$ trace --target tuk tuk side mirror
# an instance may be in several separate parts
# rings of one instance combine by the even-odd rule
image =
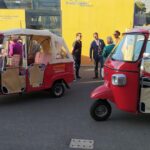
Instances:
[[[149,58],[150,60],[150,53],[143,53],[143,58]]]

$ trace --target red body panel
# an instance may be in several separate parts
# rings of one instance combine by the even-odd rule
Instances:
[[[143,71],[142,74],[142,76],[146,77],[150,77],[150,73]]]
[[[111,89],[110,88],[109,84],[108,86],[109,82],[106,81],[104,84],[104,85],[97,87],[91,94],[91,98],[94,99],[99,99],[100,98],[106,100],[104,99],[108,99],[112,101],[113,103],[114,101],[114,97]]]
[[[38,87],[32,87],[30,84],[28,76],[28,72],[27,70],[26,85],[26,92],[29,92],[38,91],[51,88],[54,82],[58,80],[64,80],[66,84],[70,84],[74,79],[74,75],[73,62],[69,63],[57,64],[51,64],[47,65],[45,69],[43,82],[42,86]]]
[[[145,41],[139,58],[137,62],[129,62],[117,61],[113,60],[110,58],[107,59],[104,66],[104,85],[101,86],[95,89],[91,94],[91,98],[95,99],[108,100],[114,102],[119,109],[129,112],[137,113],[138,112],[138,108],[140,93],[140,68],[141,62],[146,46],[146,41],[148,40],[150,32],[145,28],[137,28],[139,29],[134,29],[126,33],[127,34],[135,34],[139,33],[144,35],[145,37]],[[127,82],[125,86],[117,86],[112,84],[112,75],[114,75],[115,74],[123,74],[126,76]],[[150,76],[150,75],[144,72],[143,74],[145,74],[148,76]]]
[[[105,79],[104,85],[99,87],[92,92],[91,97],[91,98],[96,99],[106,99],[111,101],[115,103],[118,108],[125,111],[130,112],[136,113],[137,112],[139,97],[139,90],[140,86],[139,85],[140,79],[140,75],[138,66],[138,62],[136,63],[129,63],[114,61],[110,59],[105,63],[104,71]],[[112,79],[111,79],[113,74],[123,74],[126,76],[127,80],[127,84],[125,86],[119,87],[121,86],[116,86],[112,84]]]

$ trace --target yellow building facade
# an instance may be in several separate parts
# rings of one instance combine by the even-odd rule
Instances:
[[[21,9],[0,9],[0,30],[6,30],[20,28],[24,28],[26,27],[25,14],[25,10]]]
[[[75,39],[75,34],[80,31],[83,35],[83,40],[82,38],[83,43],[82,56],[82,64],[87,64],[90,62],[89,59],[89,50],[90,44],[93,39],[93,34],[94,32],[98,32],[100,37],[106,41],[106,37],[109,36],[113,36],[113,34],[115,30],[119,30],[120,32],[124,32],[129,28],[133,27],[134,13],[134,0],[82,0],[61,0],[62,20],[62,35],[65,39],[68,45],[70,50],[72,49],[72,44]]]
[[[61,12],[59,17],[59,10],[58,12],[49,7],[48,6],[49,11],[53,10],[53,15],[55,15],[55,20],[52,22],[51,16],[48,22],[46,17],[50,15],[42,12],[45,10],[40,11],[41,9],[40,7],[36,13],[33,8],[33,12],[29,9],[0,9],[0,30],[29,27],[31,22],[31,28],[32,26],[32,21],[34,26],[35,19],[36,21],[38,17],[37,25],[41,25],[41,24],[45,27],[49,26],[50,30],[53,32],[52,28],[57,27],[57,31],[60,31],[60,35],[62,35],[67,43],[68,46],[71,52],[72,50],[72,44],[75,39],[76,32],[81,32],[83,36],[82,63],[83,64],[90,64],[89,57],[89,50],[90,44],[93,39],[93,33],[98,32],[100,37],[106,41],[106,36],[113,36],[114,30],[118,30],[121,32],[125,32],[129,28],[133,27],[134,19],[134,6],[135,0],[78,0],[61,0],[60,8]],[[46,19],[39,19],[44,17],[44,13]],[[40,20],[46,20],[43,22]],[[30,14],[28,15],[28,10]],[[53,26],[51,27],[51,23]]]

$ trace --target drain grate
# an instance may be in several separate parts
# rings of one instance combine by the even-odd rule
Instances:
[[[69,146],[70,148],[79,149],[94,149],[94,140],[90,140],[78,139],[71,139],[70,145]]]

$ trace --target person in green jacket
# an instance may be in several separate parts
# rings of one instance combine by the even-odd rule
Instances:
[[[115,46],[115,43],[114,45],[113,40],[111,36],[108,36],[107,39],[107,46],[104,47],[102,55],[105,62],[106,59],[109,55]]]

